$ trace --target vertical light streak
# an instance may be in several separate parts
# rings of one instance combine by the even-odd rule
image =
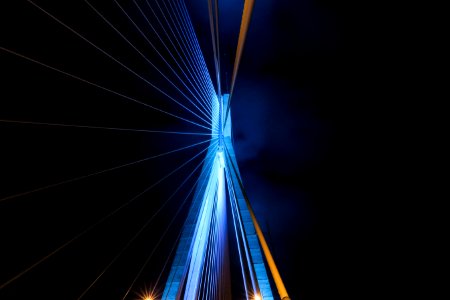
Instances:
[[[192,250],[190,245],[196,231],[195,226],[197,222],[196,222],[200,217],[204,203],[203,201],[205,192],[213,169],[211,166],[214,164],[216,155],[216,148],[211,152],[212,156],[210,163],[206,164],[200,176],[200,182],[197,186],[196,194],[195,194],[192,205],[182,230],[182,237],[175,255],[174,261],[163,293],[163,299],[175,299],[181,297],[179,289],[181,285],[185,282],[188,262],[191,256]]]
[[[248,268],[252,286],[252,290],[253,290],[255,294],[259,289],[258,288],[257,281],[254,269],[252,265],[251,255],[249,250],[248,247],[247,240],[245,234],[244,225],[242,224],[242,220],[240,215],[238,206],[236,196],[234,198],[235,202],[234,204],[236,209],[236,213],[239,226],[239,230],[243,242],[243,246],[247,264],[247,268]],[[234,187],[233,185],[233,189],[234,191]]]
[[[78,300],[82,299],[92,288],[96,283],[106,272],[120,257],[148,226],[152,221],[162,210],[182,187],[192,176],[198,168],[202,166],[203,162],[208,158],[206,156],[190,173],[178,186],[172,194],[164,202],[148,219],[145,223],[140,229],[127,243],[110,262],[102,271],[93,281],[83,292],[78,298]]]
[[[126,292],[121,300],[125,300],[135,283],[140,276],[152,257],[156,250],[167,233],[169,229],[175,220],[177,216],[181,211],[184,205],[194,189],[195,185],[195,183],[193,186],[186,197],[182,203],[179,207],[174,216],[158,241],[152,251],[143,264],[138,273],[134,279]]]
[[[264,263],[263,258],[254,225],[251,218],[248,206],[249,204],[239,173],[236,163],[234,151],[231,144],[230,149],[226,148],[228,161],[233,172],[232,177],[236,193],[239,193],[238,200],[239,208],[244,225],[246,240],[250,248],[249,250],[252,260],[252,264],[255,274],[258,286],[254,291],[254,294],[261,295],[266,299],[273,299],[272,291],[270,285],[266,269]],[[229,154],[232,153],[233,157]]]
[[[218,164],[218,160],[216,156],[212,171],[209,179],[207,189],[203,198],[203,202],[202,213],[196,225],[196,233],[193,239],[194,242],[186,287],[184,298],[186,300],[194,299],[198,289],[199,285],[200,272],[204,261],[207,240],[206,236],[211,225],[211,216],[214,203],[215,189],[217,182]]]
[[[246,278],[244,267],[242,250],[241,249],[241,245],[239,240],[237,224],[237,218],[234,205],[233,204],[233,200],[232,200],[234,196],[232,192],[232,184],[230,180],[229,176],[227,176],[227,181],[229,193],[231,208],[233,223],[235,235],[237,246],[239,257],[241,269],[241,271],[245,293],[246,299],[248,300],[248,295],[249,295],[247,287]]]

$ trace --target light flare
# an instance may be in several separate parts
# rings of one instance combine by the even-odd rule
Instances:
[[[149,288],[145,288],[138,292],[137,295],[138,296],[137,300],[156,300],[157,298],[157,294],[154,293],[154,289]]]

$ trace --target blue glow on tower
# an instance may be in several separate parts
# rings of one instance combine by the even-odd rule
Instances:
[[[247,292],[246,299],[252,299],[257,296],[265,300],[273,299],[269,282],[260,247],[241,186],[241,180],[232,144],[231,123],[231,117],[223,129],[224,109],[228,104],[229,94],[213,98],[212,133],[218,137],[218,143],[216,147],[211,147],[207,154],[207,158],[201,173],[192,204],[183,228],[181,237],[163,294],[162,299],[176,300],[181,299],[187,300],[200,299],[222,299],[229,300],[231,295],[223,292],[229,287],[227,271],[228,267],[227,198],[232,209],[234,227],[236,231],[235,236],[238,240],[240,258],[243,283]],[[226,183],[231,197],[226,196]]]

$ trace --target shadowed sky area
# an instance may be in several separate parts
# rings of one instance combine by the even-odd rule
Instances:
[[[292,299],[322,299],[335,296],[342,265],[344,236],[342,221],[345,216],[345,201],[339,192],[347,183],[341,173],[352,150],[344,147],[349,114],[345,98],[339,92],[344,81],[343,13],[337,3],[321,0],[256,0],[232,101],[232,118],[234,146],[246,190]],[[131,198],[206,147],[201,145],[174,155],[87,180],[12,199],[0,204],[0,224],[3,242],[0,269],[0,284]],[[204,136],[176,136],[25,125],[0,122],[2,141],[0,162],[1,176],[6,178],[0,189],[1,198],[206,140]],[[4,74],[3,95],[0,104],[0,119],[205,133],[204,129],[161,114],[124,99],[1,51],[1,64]],[[119,66],[26,1],[0,4],[1,46],[192,120],[192,115]],[[185,168],[141,198],[124,211],[60,254],[0,292],[0,299],[22,299],[26,296],[43,295],[51,288],[55,292],[46,299],[75,299],[139,228],[201,161],[201,155]],[[178,92],[122,39],[83,1],[51,1],[34,1],[71,26],[90,40],[175,98],[186,102],[180,92],[190,93],[182,87]],[[166,228],[195,181],[196,170],[180,192],[136,242],[85,298],[91,299],[117,298],[125,289]],[[220,1],[220,41],[222,89],[228,93],[233,65],[243,1],[239,0]],[[175,78],[156,52],[145,41],[113,2],[92,0],[92,4],[110,20],[130,41],[175,82]],[[134,289],[151,284],[159,276],[187,213],[187,201]],[[215,86],[207,1],[186,0],[207,65]],[[152,40],[156,38],[132,1],[118,1]],[[150,17],[151,13],[144,1],[138,1]],[[166,56],[161,44],[154,44]],[[65,292],[67,297],[56,295]]]

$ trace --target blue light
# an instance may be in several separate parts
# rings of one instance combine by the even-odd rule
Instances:
[[[250,277],[250,284],[244,283],[247,299],[251,298],[260,297],[266,300],[273,300],[273,297],[256,234],[242,191],[239,185],[240,177],[231,139],[231,122],[230,118],[222,131],[223,108],[220,102],[224,101],[223,106],[228,106],[228,94],[221,97],[213,97],[212,108],[214,113],[212,117],[212,133],[220,136],[218,145],[208,153],[213,159],[212,164],[204,168],[199,180],[203,184],[198,186],[188,218],[184,226],[182,236],[167,284],[162,299],[182,299],[186,300],[202,298],[210,299],[220,284],[224,264],[223,257],[226,246],[227,230],[227,201],[225,185],[228,183],[230,195],[230,202],[235,235],[238,240],[238,248],[243,278],[246,282],[246,272]],[[240,248],[239,244],[243,244],[243,249]]]

